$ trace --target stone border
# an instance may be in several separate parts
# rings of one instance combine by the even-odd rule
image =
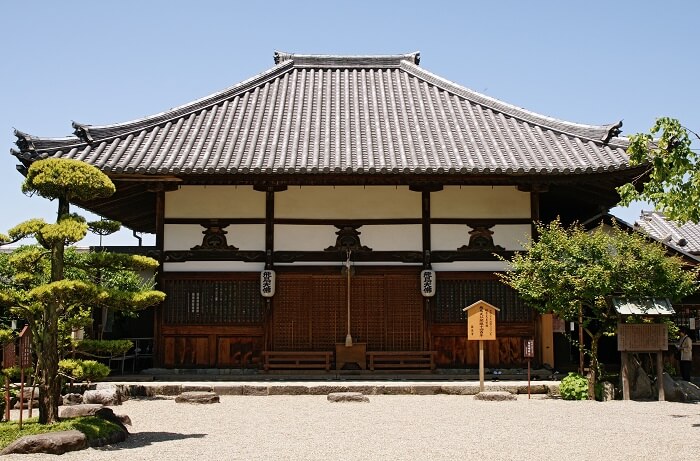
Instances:
[[[213,392],[219,395],[254,396],[283,395],[325,395],[336,392],[359,392],[366,395],[476,395],[479,391],[479,384],[413,384],[348,384],[320,383],[316,384],[276,383],[265,384],[237,383],[220,384],[216,383],[191,385],[187,384],[143,383],[124,383],[116,384],[125,397],[144,397],[151,398],[161,396],[173,397],[186,392]],[[485,390],[508,392],[512,394],[528,394],[528,385],[519,384],[509,384],[505,382],[488,383]],[[546,384],[540,383],[530,385],[530,393],[554,396],[559,396],[559,382]]]

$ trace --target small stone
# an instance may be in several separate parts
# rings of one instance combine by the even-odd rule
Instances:
[[[176,395],[175,402],[178,403],[209,404],[216,403],[220,403],[220,398],[216,393],[212,392],[205,392],[193,391],[191,392],[184,392],[177,396]]]
[[[75,393],[70,393],[62,396],[62,401],[63,405],[67,406],[78,405],[83,403],[83,397],[81,394]]]
[[[602,385],[601,400],[605,402],[606,401],[610,401],[615,400],[615,388],[613,384],[607,381],[606,381],[602,383]]]
[[[121,405],[122,401],[121,393],[116,386],[112,386],[93,390],[88,390],[83,395],[83,402],[90,404],[115,405]]]
[[[327,399],[331,402],[369,402],[369,398],[363,394],[358,392],[337,392],[328,394]]]
[[[30,404],[29,400],[24,399],[21,403],[24,409],[28,409],[30,405],[28,404]],[[13,408],[15,409],[19,409],[20,407],[20,401],[18,398]],[[32,403],[32,408],[37,408],[38,406],[38,400],[34,400],[30,403]]]
[[[518,400],[516,395],[506,391],[486,391],[484,392],[480,392],[474,395],[474,400],[491,401],[497,401]]]
[[[98,410],[104,407],[100,404],[79,404],[77,405],[65,406],[59,408],[59,418],[71,418],[83,416],[94,416]]]

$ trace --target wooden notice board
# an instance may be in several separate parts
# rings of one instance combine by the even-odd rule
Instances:
[[[467,314],[467,322],[468,340],[496,340],[496,312],[500,310],[494,306],[482,300],[481,300],[463,309]]]

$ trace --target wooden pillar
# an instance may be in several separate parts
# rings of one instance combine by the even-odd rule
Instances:
[[[275,214],[275,193],[287,190],[287,185],[282,185],[260,184],[254,186],[254,190],[266,193],[265,206],[265,268],[270,270],[274,269],[274,236]],[[265,298],[266,308],[263,320],[264,327],[263,350],[270,350],[273,341],[272,334],[272,319],[274,302],[274,298]]]
[[[412,191],[421,193],[421,224],[422,248],[423,270],[431,269],[431,192],[436,192],[443,189],[442,184],[423,184],[419,185],[412,185],[408,187]],[[431,298],[423,297],[423,319],[422,326],[423,330],[422,341],[422,346],[424,350],[432,350],[432,340],[430,332],[431,325],[430,318],[430,311]],[[420,283],[417,279],[415,283]],[[439,283],[436,279],[435,283]]]
[[[155,211],[156,237],[155,242],[159,265],[157,271],[155,280],[157,289],[163,290],[162,280],[164,269],[164,243],[165,203],[165,187],[158,187],[155,191],[156,196]],[[163,304],[154,308],[153,329],[153,366],[156,367],[160,366],[164,363],[162,339],[160,334],[162,318],[162,314]]]
[[[541,314],[539,320],[540,346],[539,346],[541,361],[542,364],[548,364],[553,367],[555,366],[554,359],[553,323],[553,314]]]
[[[658,401],[665,401],[665,393],[663,375],[663,351],[657,351],[656,354],[657,383],[658,393]]]
[[[629,361],[628,352],[624,351],[621,354],[621,371],[623,394],[623,400],[630,400],[630,393],[629,370]]]
[[[540,192],[545,190],[542,186],[534,185],[533,184],[530,194],[531,220],[532,220],[531,227],[531,237],[533,241],[537,241],[539,237],[537,231],[536,223],[540,221],[541,218],[540,213]]]
[[[424,191],[421,192],[422,206],[422,214],[421,218],[422,230],[422,240],[423,262],[424,269],[430,269],[431,234],[430,211],[431,204],[430,199],[430,191]]]
[[[269,188],[266,192],[265,230],[265,263],[266,269],[272,269],[274,264],[274,202],[275,194],[273,189]]]

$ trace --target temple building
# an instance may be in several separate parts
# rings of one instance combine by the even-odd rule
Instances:
[[[486,366],[517,367],[524,365],[523,340],[534,338],[537,361],[554,364],[552,316],[536,314],[493,274],[507,269],[506,260],[533,236],[534,221],[586,221],[602,214],[619,201],[615,188],[642,173],[629,165],[625,138],[618,138],[621,122],[604,125],[582,125],[543,116],[469,90],[419,67],[419,53],[376,56],[330,56],[277,53],[271,69],[222,91],[165,112],[134,121],[101,126],[73,123],[74,136],[56,139],[16,132],[20,172],[43,157],[77,159],[99,168],[111,178],[118,190],[111,198],[75,204],[137,231],[156,234],[156,255],[162,262],[157,281],[168,297],[162,306],[143,314],[140,321],[155,339],[155,365],[176,368],[326,368],[346,364],[363,369],[464,368],[478,364],[478,345],[466,339],[466,307],[481,299],[498,308],[496,340],[486,342]]]

